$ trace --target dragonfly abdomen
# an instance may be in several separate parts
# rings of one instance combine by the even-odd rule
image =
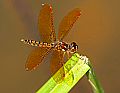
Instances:
[[[22,42],[29,45],[39,47],[53,47],[52,44],[51,44],[44,42],[37,41],[33,40],[31,40],[25,39],[27,40],[21,39]]]

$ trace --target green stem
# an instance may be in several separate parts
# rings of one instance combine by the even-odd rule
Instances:
[[[104,91],[100,83],[96,77],[96,76],[91,63],[90,64],[90,60],[89,59],[87,64],[89,65],[90,69],[86,74],[89,82],[90,82],[91,85],[94,92],[95,93],[104,93]]]
[[[35,93],[68,93],[82,77],[86,74],[89,82],[90,82],[91,85],[93,89],[94,93],[104,93],[104,91],[100,83],[96,77],[95,73],[89,59],[85,56],[79,56],[78,52],[77,54],[76,52],[65,64],[65,65],[58,70],[39,90]],[[65,74],[65,76],[59,84],[56,82],[55,81],[55,77],[57,81],[58,80],[61,78],[61,73],[64,68]]]

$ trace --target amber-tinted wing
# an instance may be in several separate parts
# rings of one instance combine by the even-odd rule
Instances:
[[[79,17],[80,15],[80,10],[77,8],[73,10],[66,15],[62,20],[59,26],[59,27],[58,31],[59,29],[58,36],[58,40],[62,40],[64,37],[65,36],[67,35],[69,31],[72,27],[73,25]]]
[[[63,66],[64,62],[64,59],[63,61],[64,57],[63,58],[64,54],[62,51],[54,50],[52,56],[50,63],[51,74],[53,75]],[[65,75],[64,68],[63,68],[59,71],[62,71],[59,73],[61,74],[53,77],[56,82],[58,83],[63,79]]]
[[[53,24],[53,14],[52,7],[51,6],[47,4],[43,4],[42,6],[42,10],[41,8],[38,19],[38,26],[40,34],[40,37],[43,42],[51,43],[51,42],[56,40],[56,38]]]
[[[51,48],[47,48],[39,47],[40,48],[36,48],[32,51],[28,57],[27,61],[25,65],[26,70],[29,71],[34,70],[42,61],[45,56],[50,52]]]

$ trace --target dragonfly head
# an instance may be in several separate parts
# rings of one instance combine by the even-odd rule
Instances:
[[[78,49],[78,45],[74,42],[72,42],[69,47],[70,47],[70,52],[73,53],[77,51]]]

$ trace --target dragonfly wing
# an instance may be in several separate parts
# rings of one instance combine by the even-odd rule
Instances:
[[[26,70],[29,71],[34,70],[42,61],[44,57],[48,54],[51,49],[52,48],[48,48],[38,47],[40,48],[35,48],[30,54],[27,59],[27,61],[25,65]]]
[[[50,5],[46,4],[45,3],[42,7],[42,9],[40,11],[38,19],[38,28],[40,33],[40,37],[43,42],[52,43],[50,42],[56,41],[56,38],[53,24],[53,14],[52,7]]]
[[[58,36],[58,40],[62,40],[64,37],[65,36],[67,35],[69,31],[72,27],[73,25],[79,17],[80,15],[80,10],[77,8],[73,10],[66,15],[62,20],[59,26],[59,27],[58,31],[59,29]]]
[[[64,72],[64,67],[62,67],[64,65],[64,57],[63,57],[64,56],[64,53],[62,51],[54,50],[53,53],[50,63],[51,74],[54,75],[61,68],[61,70],[60,70],[60,75],[54,76],[53,78],[54,78],[55,81],[58,83],[64,78],[65,75],[65,72]],[[61,67],[62,67],[62,68]]]

